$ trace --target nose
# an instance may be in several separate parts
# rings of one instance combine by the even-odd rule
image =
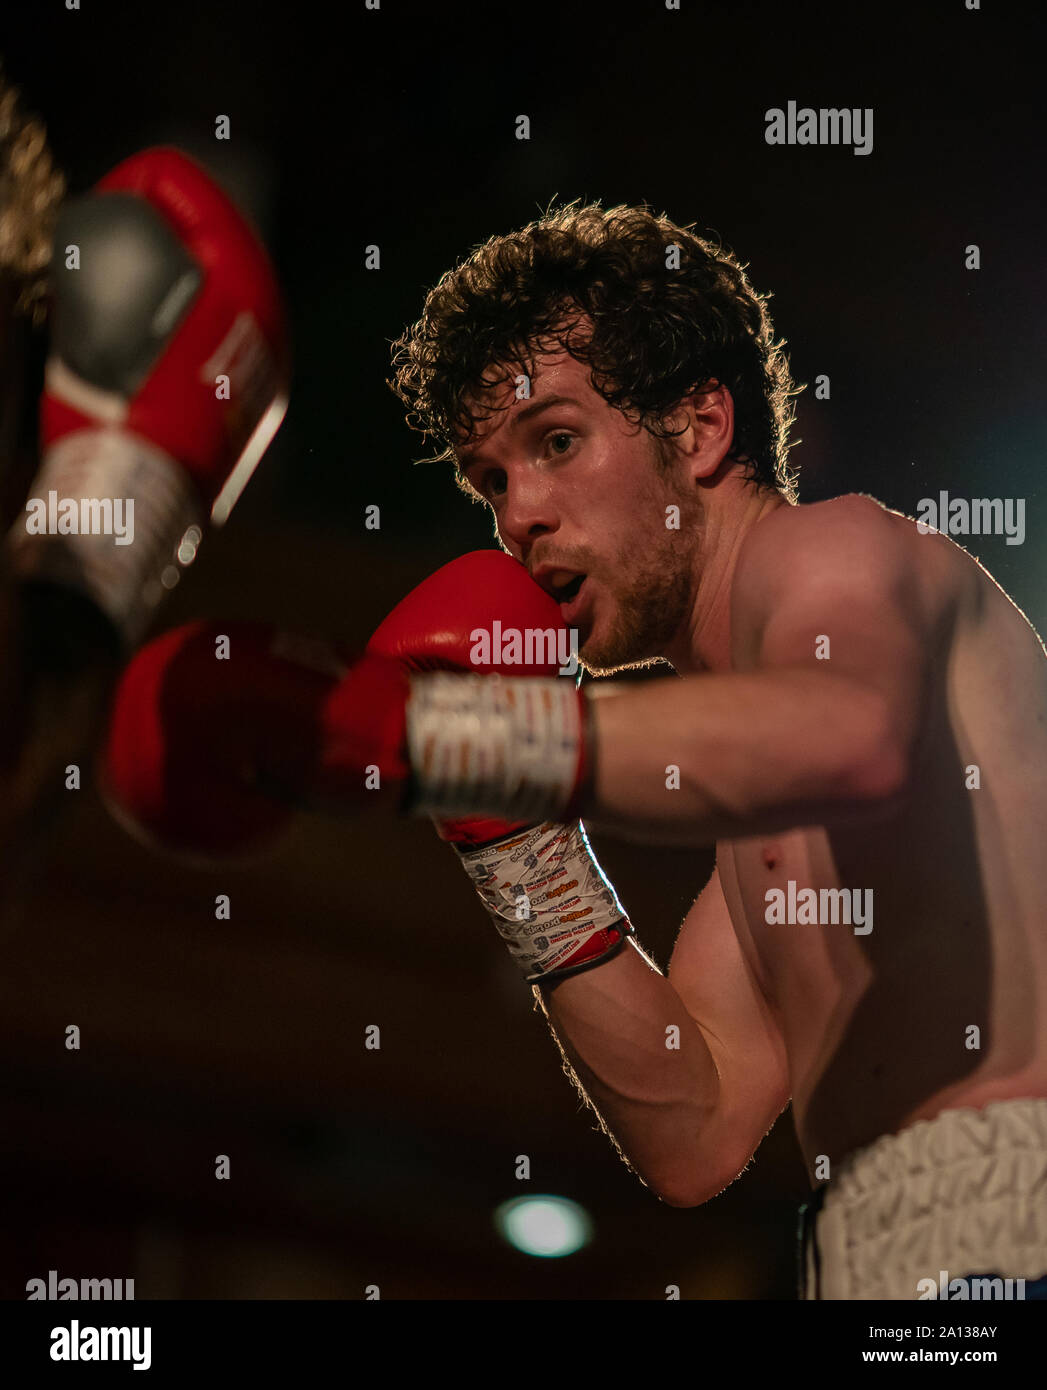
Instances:
[[[498,531],[503,542],[518,559],[526,560],[528,552],[536,540],[542,536],[555,532],[559,523],[548,479],[530,470],[512,472],[507,478],[505,499],[498,518]]]

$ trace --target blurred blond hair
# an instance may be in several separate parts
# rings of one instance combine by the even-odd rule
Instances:
[[[64,174],[54,165],[43,122],[23,109],[17,88],[7,79],[0,59],[0,276],[11,282],[15,311],[39,327],[46,317],[48,278],[56,216],[67,189]]]

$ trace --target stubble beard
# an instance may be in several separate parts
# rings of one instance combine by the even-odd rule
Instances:
[[[662,536],[655,535],[654,544],[643,549],[643,542],[620,552],[612,574],[603,577],[603,585],[615,604],[613,618],[608,633],[586,640],[580,649],[580,664],[590,675],[601,676],[625,669],[647,665],[662,659],[667,648],[688,619],[693,597],[697,535],[697,508],[689,498],[690,505],[681,505],[681,530],[665,529]]]

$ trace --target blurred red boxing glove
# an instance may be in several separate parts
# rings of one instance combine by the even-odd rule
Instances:
[[[191,160],[174,149],[151,149],[122,162],[86,196],[67,204],[58,219],[49,274],[51,339],[40,416],[41,466],[0,559],[0,586],[9,592],[0,693],[0,879],[31,858],[49,818],[63,801],[63,769],[92,755],[120,662],[141,638],[159,601],[193,559],[209,518],[220,524],[273,435],[285,411],[289,355],[278,285],[259,238],[213,180]]]
[[[100,791],[115,817],[142,839],[184,855],[212,858],[253,852],[285,827],[298,804],[346,812],[379,801],[396,806],[402,798],[409,771],[404,756],[407,679],[396,663],[367,656],[350,667],[343,649],[250,622],[193,622],[155,638],[135,655],[118,683],[97,768]]]
[[[192,160],[173,148],[155,148],[133,155],[104,177],[89,195],[66,206],[58,220],[52,269],[52,338],[41,408],[42,462],[22,518],[8,537],[14,576],[83,593],[105,615],[127,647],[138,641],[159,601],[194,557],[207,520],[222,523],[284,417],[289,363],[284,314],[275,275],[260,240],[217,184]]]

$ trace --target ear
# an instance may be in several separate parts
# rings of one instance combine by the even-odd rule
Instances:
[[[728,389],[714,379],[697,388],[682,399],[671,419],[673,428],[684,426],[682,433],[667,441],[674,446],[690,478],[696,482],[713,480],[730,450],[734,435],[734,415],[733,400]]]

